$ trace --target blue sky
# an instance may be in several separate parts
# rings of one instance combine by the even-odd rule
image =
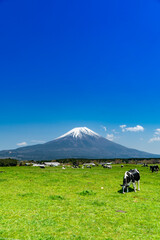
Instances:
[[[86,0],[77,1],[69,0],[54,1],[48,0],[47,2],[35,0],[22,1],[0,0],[0,102],[0,150],[14,148],[22,145],[48,141],[53,139],[75,127],[85,126],[110,139],[126,146],[155,153],[160,153],[160,97],[160,44],[160,1],[156,0],[112,1],[103,1]],[[124,128],[119,127],[126,124]]]

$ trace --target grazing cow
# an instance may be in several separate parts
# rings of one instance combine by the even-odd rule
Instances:
[[[138,170],[137,169],[133,169],[133,170],[126,171],[123,179],[123,185],[121,185],[122,187],[122,192],[125,193],[124,191],[126,190],[128,193],[128,188],[132,182],[134,189],[135,193],[136,191],[136,183],[134,182],[138,182],[138,190],[140,190],[140,174]]]
[[[150,171],[151,169],[152,173],[155,171],[159,171],[159,169],[158,165],[154,165],[156,166],[150,166]]]

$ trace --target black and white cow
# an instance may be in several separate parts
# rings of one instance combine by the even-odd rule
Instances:
[[[155,171],[159,171],[159,169],[158,165],[153,165],[155,166],[150,166],[150,171],[151,169],[152,173]]]
[[[138,170],[136,169],[131,169],[133,170],[126,171],[123,179],[123,185],[121,185],[122,187],[122,191],[124,194],[126,190],[128,193],[128,188],[132,182],[134,189],[135,193],[136,191],[136,182],[138,182],[138,192],[140,189],[140,174]]]
[[[103,168],[112,169],[112,166],[103,164],[103,166],[102,164]]]

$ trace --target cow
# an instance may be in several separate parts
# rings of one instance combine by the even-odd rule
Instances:
[[[159,169],[158,165],[154,165],[156,166],[150,166],[150,171],[151,169],[152,173],[155,171],[159,171]]]
[[[145,163],[144,162],[143,167],[147,167],[149,166]]]
[[[136,169],[132,169],[130,170],[125,172],[125,174],[123,180],[123,185],[121,185],[122,187],[122,192],[125,193],[125,189],[127,193],[128,192],[128,188],[132,182],[134,189],[135,193],[136,191],[136,182],[138,182],[138,192],[140,189],[140,174],[138,170]]]
[[[104,167],[102,168],[112,169],[112,166],[105,165],[101,165]]]
[[[107,168],[108,166],[104,164],[102,164],[103,169],[104,168]]]
[[[112,169],[112,166],[111,165],[103,164],[102,163],[102,167],[105,168]]]
[[[112,166],[107,166],[108,169],[112,169]]]
[[[125,166],[121,165],[121,169],[122,168]]]

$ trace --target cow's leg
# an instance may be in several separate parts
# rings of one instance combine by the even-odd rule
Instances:
[[[138,191],[140,191],[140,179],[138,182]]]
[[[136,185],[134,181],[133,184],[134,190],[136,193]]]
[[[124,191],[125,187],[123,185],[122,187],[122,191],[123,195],[125,192]]]
[[[127,194],[129,191],[128,186],[127,188]]]

